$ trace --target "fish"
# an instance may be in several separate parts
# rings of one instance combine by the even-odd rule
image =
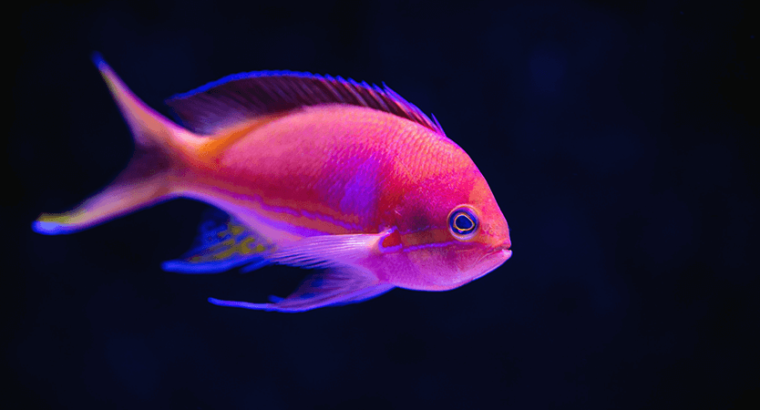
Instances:
[[[508,224],[486,180],[467,153],[447,137],[437,119],[432,119],[391,89],[339,77],[287,71],[261,71],[231,75],[165,101],[175,116],[176,123],[149,107],[131,91],[97,52],[92,58],[133,135],[136,150],[126,168],[108,186],[66,213],[42,213],[31,225],[35,232],[51,235],[73,233],[174,198],[189,198],[211,204],[215,210],[201,225],[195,243],[187,253],[162,265],[165,271],[195,274],[216,273],[238,268],[244,272],[275,264],[314,269],[288,297],[271,296],[268,302],[258,303],[208,298],[215,305],[284,312],[296,312],[365,301],[397,288],[426,291],[452,290],[481,277],[501,266],[512,254]]]

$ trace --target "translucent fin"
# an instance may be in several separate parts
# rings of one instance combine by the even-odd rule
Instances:
[[[133,93],[99,54],[95,53],[92,58],[113,97],[117,104],[133,135],[136,145],[142,146],[167,145],[172,145],[175,134],[186,134],[185,130],[148,106]]]
[[[162,264],[162,268],[167,271],[196,274],[219,273],[243,265],[248,265],[243,271],[250,271],[270,264],[266,257],[271,252],[273,245],[255,232],[222,211],[215,209],[204,214],[204,220],[199,227],[199,232],[194,245],[187,253],[177,260],[167,261]]]
[[[221,300],[209,297],[210,302],[217,305],[261,310],[287,312],[299,312],[327,306],[332,306],[360,302],[380,295],[392,289],[393,285],[379,282],[372,274],[361,269],[347,268],[329,270],[312,274],[303,282],[295,292],[285,298],[270,297],[271,303],[255,303]]]
[[[152,179],[135,182],[131,181],[130,175],[124,174],[102,191],[84,202],[76,208],[68,212],[57,214],[42,213],[33,223],[32,228],[37,233],[52,235],[75,232],[112,219],[117,217],[154,204],[168,198],[169,191],[162,183],[161,179]],[[129,173],[129,167],[124,173]]]
[[[444,136],[444,133],[437,121],[433,121],[412,104],[383,84],[383,88],[337,77],[316,75],[308,73],[281,71],[263,71],[231,75],[184,94],[175,96],[166,101],[183,125],[200,134],[211,134],[220,129],[254,118],[285,112],[301,107],[325,104],[346,104],[371,108],[389,113],[416,122]]]
[[[381,252],[379,245],[385,237],[391,233],[391,230],[377,234],[357,234],[317,236],[304,238],[290,245],[279,248],[268,257],[273,263],[309,268],[321,268],[347,266],[353,265],[370,256]]]
[[[57,234],[73,232],[92,226],[170,198],[171,193],[167,176],[180,165],[178,152],[189,152],[194,144],[198,144],[202,138],[191,134],[150,108],[131,92],[111,68],[96,54],[93,59],[132,132],[135,142],[135,152],[128,166],[112,183],[99,193],[85,201],[74,210],[59,214],[42,214],[32,226],[36,232],[46,234]]]

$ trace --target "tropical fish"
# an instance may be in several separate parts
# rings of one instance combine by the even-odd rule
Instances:
[[[441,291],[457,288],[496,269],[511,256],[508,224],[483,176],[468,155],[445,135],[439,123],[389,89],[334,77],[284,71],[256,72],[232,75],[166,101],[182,126],[154,111],[133,94],[97,53],[94,61],[134,136],[136,150],[126,169],[109,186],[66,214],[42,214],[33,224],[34,231],[45,234],[60,234],[78,231],[171,198],[185,197],[203,201],[223,211],[202,224],[195,247],[179,259],[163,263],[164,270],[187,273],[214,273],[238,267],[249,271],[272,263],[319,269],[309,275],[294,293],[284,298],[271,297],[269,303],[254,303],[209,299],[213,304],[254,309],[294,312],[367,300],[397,287],[416,290]]]

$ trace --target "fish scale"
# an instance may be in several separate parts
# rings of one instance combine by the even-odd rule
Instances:
[[[164,270],[183,273],[216,273],[238,267],[247,272],[273,263],[317,269],[288,297],[271,297],[268,303],[239,302],[208,298],[213,304],[261,310],[295,312],[364,301],[397,287],[416,290],[441,291],[459,287],[496,269],[512,256],[508,224],[482,174],[464,151],[444,134],[437,120],[429,118],[392,90],[335,77],[289,72],[256,72],[229,76],[166,101],[186,128],[173,123],[140,101],[98,55],[94,60],[135,138],[136,152],[128,166],[111,185],[65,214],[43,214],[32,224],[35,231],[46,234],[72,233],[172,198],[185,197],[207,202],[220,210],[201,227],[195,247],[178,259],[164,263]]]

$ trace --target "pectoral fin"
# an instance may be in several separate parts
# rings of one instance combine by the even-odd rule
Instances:
[[[358,302],[375,297],[392,289],[393,285],[379,282],[371,273],[359,268],[339,268],[315,273],[306,278],[295,292],[283,299],[273,297],[271,303],[254,303],[222,300],[209,298],[210,302],[217,305],[261,310],[287,312],[299,312],[326,306],[339,305]]]
[[[298,312],[326,306],[360,302],[382,294],[393,288],[393,285],[381,282],[374,273],[362,266],[365,260],[382,252],[379,245],[391,231],[375,234],[331,235],[308,237],[286,246],[277,249],[267,256],[268,262],[310,268],[327,268],[327,270],[315,273],[307,277],[295,292],[285,298],[272,298],[272,303],[255,303],[221,300],[212,298],[208,300],[217,305],[286,312]]]
[[[304,238],[292,244],[276,249],[268,258],[272,263],[309,268],[324,268],[356,265],[368,258],[381,252],[379,244],[391,231],[387,231],[376,234],[356,234],[316,236]]]

